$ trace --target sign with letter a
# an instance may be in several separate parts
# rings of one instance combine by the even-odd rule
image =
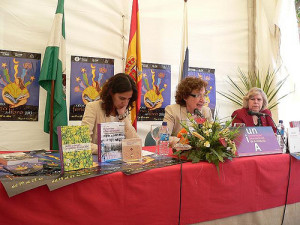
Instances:
[[[282,153],[282,150],[281,150],[275,135],[271,127],[242,127],[238,130],[240,130],[240,134],[239,135],[234,141],[237,147],[237,152],[238,156],[247,156],[256,155],[271,154]]]

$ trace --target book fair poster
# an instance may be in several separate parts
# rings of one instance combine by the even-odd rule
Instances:
[[[171,65],[156,64],[148,63],[143,63],[142,66],[142,85],[141,102],[141,106],[138,118],[138,121],[162,121],[164,117],[165,112],[164,110],[166,106],[170,104],[171,86]]]
[[[0,89],[1,93],[0,98],[0,121],[38,121],[39,95],[39,86],[38,82],[40,73],[41,59],[41,54],[26,52],[0,50]]]
[[[206,102],[205,106],[207,106],[211,109],[213,116],[214,114],[214,113],[216,105],[216,93],[215,74],[215,69],[203,68],[189,67],[188,76],[197,77],[199,77],[204,80],[208,82],[207,91]]]
[[[71,56],[71,65],[70,88],[70,107],[69,120],[81,120],[83,116],[85,108],[85,105],[89,102],[100,100],[100,94],[104,83],[108,79],[114,75],[114,60],[112,59],[90,57],[76,56]]]

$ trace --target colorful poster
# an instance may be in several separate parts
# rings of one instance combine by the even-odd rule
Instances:
[[[38,83],[40,72],[41,58],[41,54],[25,52],[14,51],[0,50],[0,62],[1,66],[0,71],[0,89],[1,93],[0,98],[0,121],[38,121],[39,95],[39,87]]]
[[[206,103],[205,105],[209,107],[214,115],[216,104],[216,93],[215,74],[215,69],[203,68],[189,67],[188,76],[199,77],[208,82],[207,91]]]
[[[142,87],[141,106],[138,121],[162,121],[164,117],[164,108],[170,104],[171,86],[171,65],[156,64],[148,63],[143,63],[142,66],[143,70],[142,75],[143,75],[142,80]]]
[[[106,80],[114,75],[114,60],[112,59],[99,58],[89,57],[75,56],[71,56],[71,65],[70,88],[70,107],[69,120],[81,120],[84,114],[85,106],[88,102],[96,101],[100,99],[100,95],[102,87]]]

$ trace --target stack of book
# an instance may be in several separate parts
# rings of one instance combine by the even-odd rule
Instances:
[[[6,166],[8,166],[20,164],[25,162],[28,163],[38,163],[38,157],[33,156],[27,153],[21,152],[16,152],[12,153],[0,154],[0,163]]]

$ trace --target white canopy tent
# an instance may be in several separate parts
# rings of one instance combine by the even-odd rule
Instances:
[[[188,0],[190,66],[216,69],[216,87],[218,91],[225,91],[230,88],[226,84],[226,74],[236,79],[238,67],[247,72],[249,63],[248,54],[249,47],[248,42],[248,26],[249,2],[255,3],[256,9],[256,19],[255,58],[256,66],[264,68],[270,65],[282,64],[282,73],[288,72],[290,76],[289,83],[285,87],[290,90],[296,90],[296,86],[299,81],[299,67],[296,62],[300,53],[294,5],[294,0],[230,0],[223,1]],[[132,0],[95,0],[91,1],[77,0],[65,0],[66,43],[67,53],[67,106],[69,106],[69,89],[70,61],[71,55],[78,55],[94,57],[111,58],[115,60],[115,73],[124,71],[124,59],[127,52]],[[141,39],[142,62],[166,64],[171,65],[172,79],[171,103],[174,103],[174,94],[178,80],[182,32],[183,0],[139,0]],[[57,4],[57,0],[48,0],[44,1],[36,0],[1,0],[0,9],[0,49],[9,50],[41,53],[43,57]],[[43,125],[46,94],[44,90],[40,88],[40,99],[39,118],[38,122],[6,121],[0,121],[0,150],[49,149],[49,135],[43,132]],[[278,116],[277,111],[273,111],[274,119],[280,118],[286,121],[300,119],[295,110],[291,110],[287,112],[283,109],[300,102],[299,92],[295,91],[284,102],[279,105]],[[220,118],[229,117],[236,106],[217,95],[217,110]],[[150,129],[151,122],[138,122],[138,133],[143,139]],[[280,54],[282,58],[279,60],[277,51],[276,40],[281,40]],[[78,125],[81,121],[70,121],[69,125]],[[281,36],[276,36],[279,29]]]

